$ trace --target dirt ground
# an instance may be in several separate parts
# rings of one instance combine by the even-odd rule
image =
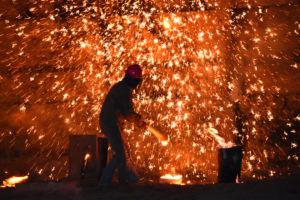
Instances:
[[[1,188],[0,193],[0,200],[48,200],[52,199],[59,200],[61,199],[66,200],[113,200],[115,199],[130,200],[134,199],[153,200],[157,199],[168,200],[178,199],[183,200],[187,199],[188,200],[199,199],[203,200],[236,199],[249,200],[256,199],[270,199],[274,200],[279,199],[300,200],[300,175],[284,177],[282,177],[272,180],[248,182],[241,184],[219,184],[197,185],[183,185],[185,186],[174,185],[146,183],[121,187],[117,185],[113,185],[105,188],[101,188],[97,186],[81,187],[69,182],[53,182],[25,183],[18,185],[14,188]]]

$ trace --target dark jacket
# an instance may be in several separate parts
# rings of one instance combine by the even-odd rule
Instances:
[[[121,119],[126,119],[131,120],[138,119],[139,115],[134,112],[132,104],[132,97],[131,90],[127,83],[126,83],[124,79],[123,80],[114,85],[110,90],[106,97],[102,106],[101,112],[100,115],[100,124],[102,129],[104,128],[108,128],[112,126],[117,125],[123,120]]]

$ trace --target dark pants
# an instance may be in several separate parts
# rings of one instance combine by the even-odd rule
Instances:
[[[100,181],[100,184],[107,184],[111,183],[113,175],[114,172],[116,167],[118,168],[118,175],[119,183],[122,183],[121,184],[126,182],[126,159],[123,141],[121,135],[120,131],[116,123],[115,125],[110,124],[110,125],[101,123],[101,128],[103,132],[107,137],[111,145],[112,149],[115,153],[115,155],[108,165],[104,171]]]

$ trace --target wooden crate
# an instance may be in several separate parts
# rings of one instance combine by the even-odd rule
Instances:
[[[102,172],[102,168],[106,166],[107,156],[107,139],[103,138],[99,138],[95,135],[70,135],[69,156],[69,180],[78,182],[84,185],[90,185],[97,184]],[[87,154],[89,154],[89,158],[85,159]]]

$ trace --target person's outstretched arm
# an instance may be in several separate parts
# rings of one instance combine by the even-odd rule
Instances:
[[[132,97],[130,90],[123,90],[122,93],[121,105],[122,105],[121,108],[122,115],[126,117],[127,120],[133,122],[137,123],[140,127],[145,126],[145,124],[141,115],[135,112],[133,108]]]

